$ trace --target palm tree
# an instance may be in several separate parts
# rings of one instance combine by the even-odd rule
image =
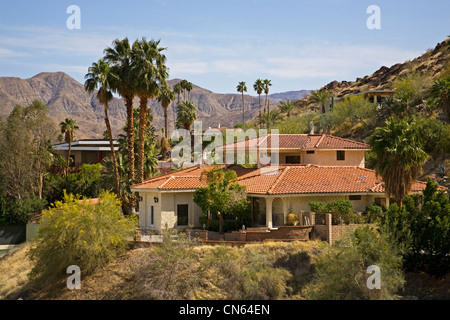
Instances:
[[[242,121],[245,126],[245,114],[244,97],[244,92],[247,92],[247,87],[245,82],[243,81],[242,81],[238,83],[237,87],[237,91],[242,94],[242,105],[243,117],[243,121]]]
[[[176,107],[180,102],[180,96],[183,90],[181,83],[180,81],[179,83],[175,84],[173,88],[173,90],[177,96],[177,101],[176,105],[175,103],[172,104],[174,119],[174,127],[176,127],[176,116],[177,112]]]
[[[197,118],[196,113],[196,109],[192,102],[188,101],[184,101],[179,104],[178,103],[177,112],[177,128],[184,128],[182,129],[190,130],[191,126],[196,119]]]
[[[167,86],[166,80],[167,74],[165,63],[166,57],[161,53],[166,48],[158,48],[160,41],[156,41],[152,40],[148,41],[144,38],[137,40],[133,43],[132,52],[131,74],[133,75],[133,85],[140,100],[139,108],[140,110],[139,125],[138,162],[138,169],[137,180],[140,184],[144,179],[144,152],[147,108],[148,100],[152,99],[160,94],[160,90],[159,85],[163,85]]]
[[[193,84],[190,82],[186,80],[182,80],[180,83],[181,90],[183,93],[183,98],[184,100],[190,100],[190,92],[193,88]],[[188,95],[187,99],[186,98],[186,92]]]
[[[312,92],[309,98],[309,104],[320,105],[321,107],[321,112],[324,113],[326,112],[325,107],[325,103],[331,99],[333,95],[329,91],[325,89],[320,89],[322,90],[317,90]]]
[[[85,90],[90,93],[94,92],[98,87],[97,98],[104,107],[106,128],[112,156],[113,167],[116,187],[117,196],[120,198],[120,181],[115,150],[110,122],[108,114],[109,106],[109,102],[113,99],[113,95],[111,91],[111,87],[110,83],[115,80],[115,75],[111,73],[111,69],[109,63],[102,59],[95,62],[89,67],[88,72],[85,76]]]
[[[170,90],[171,89],[167,86],[163,86],[161,89],[160,96],[159,94],[158,100],[161,104],[162,107],[164,111],[164,121],[165,119],[164,134],[165,138],[168,138],[168,108],[171,102],[175,100],[175,92]]]
[[[75,131],[80,128],[75,124],[77,122],[74,120],[66,117],[65,121],[64,121],[59,124],[61,131],[62,134],[64,134],[64,138],[65,142],[69,144],[68,155],[67,161],[66,176],[67,176],[69,169],[70,163],[71,157],[70,159],[71,153],[71,145],[73,141],[75,133]]]
[[[375,131],[373,135],[368,138],[368,143],[371,147],[371,152],[373,156],[376,173],[381,176],[384,182],[386,191],[388,195],[393,197],[400,206],[402,205],[402,199],[409,193],[418,173],[422,171],[422,164],[427,160],[428,155],[423,149],[422,143],[416,133],[415,128],[416,124],[414,119],[399,119],[392,117],[386,121],[385,127],[378,127]]]
[[[127,112],[127,126],[128,130],[127,134],[128,152],[128,161],[134,164],[134,134],[133,127],[134,129],[133,108],[133,99],[136,94],[136,90],[133,83],[133,76],[131,73],[131,66],[132,60],[130,44],[128,38],[122,40],[116,39],[112,42],[112,47],[109,47],[104,50],[105,56],[105,60],[112,64],[112,72],[117,75],[117,81],[114,81],[111,85],[112,89],[120,95],[124,100]],[[130,182],[135,180],[135,171],[134,166],[129,166],[128,178]]]
[[[445,113],[447,123],[450,123],[450,75],[439,79],[433,83],[430,89],[431,98],[432,98],[435,105],[442,108]]]
[[[295,106],[295,101],[293,100],[287,100],[289,99],[282,101],[280,104],[280,108],[281,112],[282,112],[286,113],[288,117],[290,117],[290,113],[294,110]]]
[[[269,87],[272,86],[271,81],[271,80],[266,79],[263,81],[264,85],[264,92],[266,96],[264,110],[265,114],[267,112],[268,114],[269,110],[269,105],[268,101]]]
[[[264,84],[262,80],[261,79],[257,79],[254,84],[253,87],[256,92],[259,96],[259,117],[261,117],[261,95],[264,89]]]
[[[183,90],[181,82],[180,82],[176,84],[175,84],[173,88],[173,91],[176,93],[177,97],[177,101],[179,104],[180,100],[180,94],[181,94]]]

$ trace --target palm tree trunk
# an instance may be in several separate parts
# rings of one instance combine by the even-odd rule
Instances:
[[[261,96],[259,93],[259,115],[261,118]]]
[[[245,112],[244,99],[244,95],[242,90],[242,102],[243,118],[243,123],[245,126]]]
[[[147,108],[148,98],[144,97],[140,97],[140,107],[139,130],[138,153],[138,178],[137,176],[138,183],[142,183],[144,180],[144,165],[145,161],[144,156],[145,136],[146,128],[146,120]]]
[[[120,183],[118,169],[117,161],[115,151],[113,140],[111,127],[109,118],[108,113],[108,111],[109,107],[107,103],[105,106],[105,122],[107,129],[110,146],[112,157],[114,169],[115,182],[116,184],[117,197],[120,198]]]
[[[168,109],[167,111],[168,107],[169,106],[162,108],[164,109],[164,113],[165,127],[165,137],[168,138]]]
[[[73,139],[69,138],[69,145],[68,156],[67,163],[66,176],[68,176],[70,163],[71,147],[71,143],[72,141],[71,140]]]
[[[125,102],[127,111],[127,132],[128,152],[128,156],[129,168],[128,177],[130,182],[131,182],[135,180],[135,174],[134,165],[135,161],[134,152],[134,132],[133,109],[133,104],[132,97],[130,96],[125,98]]]

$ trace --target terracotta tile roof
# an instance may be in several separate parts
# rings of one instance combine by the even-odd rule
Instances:
[[[190,190],[195,189],[206,186],[206,182],[200,181],[200,177],[203,171],[213,168],[213,166],[206,166],[199,168],[198,166],[194,166],[188,168],[165,175],[147,180],[142,183],[131,186],[131,188],[135,189],[172,190]],[[239,166],[233,166],[228,168],[235,170],[238,176],[247,173],[253,169],[246,169]]]
[[[259,147],[260,148],[269,148],[273,145],[278,145],[279,149],[344,149],[366,150],[370,149],[369,145],[360,142],[324,134],[270,134],[259,137],[226,145],[222,148],[227,148],[246,149]],[[216,148],[220,151],[221,147]]]
[[[271,195],[294,194],[348,193],[384,193],[384,184],[374,170],[351,166],[328,166],[306,165],[282,165],[272,167],[268,166],[260,169],[246,169],[236,165],[229,168],[237,172],[239,184],[246,186],[248,194],[264,194]],[[165,190],[193,190],[207,185],[199,179],[204,170],[212,169],[212,165],[201,168],[194,167],[186,169],[164,176],[148,180],[144,183],[132,186],[133,189]],[[425,189],[427,183],[416,181],[412,187],[412,192],[419,192]]]

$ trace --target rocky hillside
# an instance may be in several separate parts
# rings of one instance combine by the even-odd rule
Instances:
[[[37,98],[49,107],[52,119],[57,123],[61,122],[67,117],[75,119],[80,128],[78,132],[77,138],[101,138],[105,129],[104,120],[104,110],[97,100],[95,94],[90,94],[85,91],[83,85],[63,72],[50,73],[42,72],[29,79],[24,79],[12,77],[0,77],[0,118],[6,118],[12,110],[16,104],[27,105]],[[203,128],[222,126],[230,126],[242,121],[242,98],[240,94],[218,94],[195,85],[190,94],[190,99],[198,108],[197,118],[203,121]],[[118,134],[126,120],[126,110],[122,99],[116,97],[110,104],[110,116],[114,134]],[[259,105],[258,97],[243,95],[246,108],[246,119],[251,119],[258,113]],[[152,101],[151,105],[154,117],[154,125],[158,130],[164,126],[163,111],[159,103]],[[175,119],[172,107],[169,107],[169,129],[173,130]],[[172,86],[179,82],[179,78],[168,82]],[[277,104],[277,100],[270,100],[271,108]],[[134,105],[138,106],[139,101],[135,98]]]
[[[394,80],[412,71],[416,71],[434,81],[444,69],[448,67],[450,59],[449,38],[442,42],[437,44],[435,48],[427,51],[422,55],[410,61],[409,60],[402,63],[398,63],[389,67],[383,65],[371,75],[367,75],[362,78],[358,78],[354,81],[333,81],[322,87],[332,92],[335,98],[341,98],[347,95],[363,92],[369,90],[394,90],[393,84]],[[306,101],[306,99],[302,99],[302,106]]]

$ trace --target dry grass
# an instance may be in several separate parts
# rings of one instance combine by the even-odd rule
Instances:
[[[15,293],[25,287],[28,283],[28,274],[31,270],[32,264],[26,256],[26,251],[30,248],[30,243],[24,243],[14,250],[1,258],[0,259],[0,300],[14,298]]]
[[[81,290],[70,290],[66,287],[65,278],[45,287],[40,287],[35,283],[29,283],[27,276],[32,267],[31,263],[26,257],[25,253],[30,245],[26,244],[0,262],[0,283],[5,285],[0,286],[0,299],[15,299],[19,298],[37,300],[126,300],[154,298],[156,293],[145,284],[155,284],[146,278],[160,275],[154,267],[147,273],[146,269],[159,260],[151,257],[155,250],[154,247],[135,249],[128,252],[97,271],[88,275],[81,273]],[[234,290],[234,280],[224,278],[220,271],[227,270],[238,276],[238,280],[242,286],[242,279],[239,272],[233,273],[235,268],[242,270],[249,267],[241,263],[253,256],[253,261],[267,260],[273,267],[285,270],[290,273],[288,284],[296,290],[301,289],[303,279],[308,279],[311,274],[310,267],[314,261],[314,257],[320,254],[320,242],[315,241],[307,242],[270,242],[258,244],[249,244],[242,246],[212,245],[203,245],[195,246],[191,252],[195,261],[192,271],[183,267],[180,271],[195,280],[195,285],[185,292],[182,286],[180,295],[171,297],[177,299],[224,299],[231,295],[230,290]],[[221,261],[216,261],[219,247],[226,252],[228,257],[236,257],[236,260],[232,259]],[[274,274],[269,280],[275,279],[280,284],[278,274]],[[282,298],[300,298],[290,294]],[[228,281],[228,287],[223,286],[224,280]],[[203,266],[200,272],[199,266]]]

